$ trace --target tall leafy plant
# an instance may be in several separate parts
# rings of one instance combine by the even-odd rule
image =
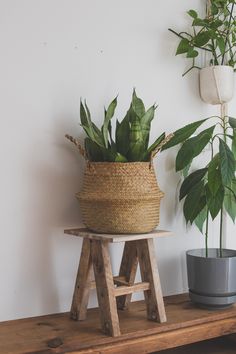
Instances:
[[[196,63],[196,59],[199,55],[201,51],[210,54],[210,65],[228,65],[235,68],[236,60],[236,17],[234,13],[236,0],[210,0],[210,7],[207,15],[203,17],[199,16],[198,12],[192,9],[187,12],[192,21],[190,30],[186,30],[179,32],[169,28],[169,30],[180,38],[180,41],[177,48],[176,55],[183,54],[192,61],[192,66],[182,75],[184,75],[194,68],[200,68]]]
[[[184,179],[181,185],[179,196],[179,201],[183,200],[183,211],[186,222],[191,224],[195,223],[199,229],[205,236],[206,256],[208,256],[208,249],[209,219],[213,220],[220,214],[219,249],[222,256],[223,240],[223,219],[224,211],[229,215],[234,223],[236,216],[236,179],[235,175],[236,163],[236,119],[231,117],[211,117],[187,125],[175,132],[173,138],[161,149],[164,150],[180,144],[181,146],[176,157],[176,171],[180,171],[184,174]],[[200,168],[190,173],[189,170],[193,160],[202,154],[204,149],[208,144],[211,148],[211,152],[209,158],[209,162]],[[211,126],[196,133],[198,128],[202,127],[203,124],[212,120],[215,122]],[[218,130],[218,125],[222,128],[220,132]]]
[[[80,103],[80,116],[81,124],[87,136],[85,139],[85,144],[86,156],[91,161],[125,162],[144,161],[149,161],[152,153],[162,144],[162,146],[165,141],[166,136],[163,132],[150,146],[149,139],[151,126],[157,106],[155,104],[146,110],[143,102],[136,94],[135,90],[133,90],[132,100],[129,108],[125,116],[122,121],[116,121],[115,134],[112,133],[112,119],[114,116],[117,105],[117,97],[112,100],[107,109],[104,109],[104,120],[101,128],[98,128],[92,120],[89,109],[85,101]]]

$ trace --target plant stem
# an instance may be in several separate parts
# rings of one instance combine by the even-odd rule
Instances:
[[[183,39],[187,39],[179,33],[178,33],[175,31],[169,28],[168,30],[176,35],[180,38]],[[201,49],[206,51],[211,52],[211,50],[207,48],[199,46],[198,46],[194,44],[194,47]]]
[[[234,5],[236,4],[232,3],[232,5],[230,15],[229,21],[228,28],[226,35],[225,46],[226,47],[228,39],[229,34],[230,32],[230,28],[233,15]],[[225,52],[222,57],[221,65],[223,65],[225,56]]]
[[[206,258],[208,258],[208,233],[209,217],[209,212],[207,209],[207,214],[206,225],[205,240],[205,246]]]
[[[220,256],[222,259],[223,255],[223,208],[221,208],[220,219]]]

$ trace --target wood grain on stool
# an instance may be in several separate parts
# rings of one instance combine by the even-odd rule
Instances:
[[[147,234],[121,235],[97,234],[85,229],[73,229],[71,230],[65,230],[65,233],[83,237],[83,244],[79,266],[71,309],[71,318],[78,320],[84,320],[86,316],[89,294],[90,289],[96,288],[99,306],[102,330],[104,333],[115,337],[120,335],[120,329],[117,308],[121,310],[127,309],[131,301],[131,297],[134,292],[144,291],[147,313],[147,319],[161,323],[166,321],[166,317],[159,276],[156,261],[154,247],[153,238],[171,234],[168,232],[155,230]],[[119,274],[119,276],[113,277],[108,245],[114,242],[125,242],[123,254]],[[135,279],[138,263],[140,263],[140,269],[143,282],[135,283]],[[94,270],[95,280],[93,282],[93,274],[92,265]]]

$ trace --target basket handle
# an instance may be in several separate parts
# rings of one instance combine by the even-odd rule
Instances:
[[[171,133],[151,152],[150,161],[150,167],[152,166],[153,162],[153,160],[156,155],[162,148],[174,135],[175,134]]]
[[[87,162],[88,160],[88,158],[86,152],[84,148],[78,139],[76,139],[71,136],[67,134],[64,136],[77,147],[80,153],[84,158]]]

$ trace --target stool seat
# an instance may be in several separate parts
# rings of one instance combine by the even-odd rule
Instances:
[[[85,320],[90,290],[96,288],[97,292],[101,323],[103,333],[115,336],[120,336],[120,329],[117,309],[122,310],[127,309],[130,303],[132,294],[135,292],[143,291],[144,293],[147,311],[147,319],[159,322],[166,322],[166,316],[158,270],[156,262],[153,239],[171,234],[169,231],[157,230],[144,234],[131,234],[127,235],[119,234],[103,234],[95,233],[84,228],[65,229],[65,234],[83,237],[83,243],[75,286],[71,308],[71,318],[75,320]],[[112,271],[108,245],[116,242],[125,242],[122,259],[118,276],[113,276]],[[138,264],[139,262],[142,282],[135,283],[135,278]]]

